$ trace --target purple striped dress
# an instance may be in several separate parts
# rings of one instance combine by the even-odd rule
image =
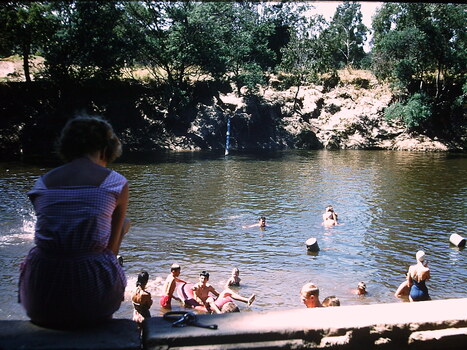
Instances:
[[[100,186],[84,186],[53,188],[47,188],[40,177],[28,195],[33,204],[37,218],[35,233],[35,247],[30,250],[21,267],[19,294],[20,301],[32,321],[44,325],[84,324],[109,318],[119,308],[124,296],[126,277],[114,254],[107,247],[111,231],[111,220],[119,195],[128,180],[120,174],[112,170]]]

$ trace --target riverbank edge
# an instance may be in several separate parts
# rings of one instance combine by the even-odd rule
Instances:
[[[74,331],[66,331],[52,330],[38,327],[27,321],[0,321],[0,348],[5,350],[28,349],[91,349],[95,350],[114,349],[158,349],[311,349],[464,349],[467,343],[467,298],[411,303],[397,303],[347,306],[311,309],[299,309],[259,313],[249,312],[214,315],[198,315],[198,322],[208,325],[215,324],[219,327],[215,330],[191,326],[176,328],[161,317],[153,317],[145,322],[141,340],[135,323],[131,320],[115,319],[99,327]]]
[[[284,88],[282,83],[272,79],[269,85],[262,87],[256,96],[240,96],[231,89],[200,81],[192,87],[193,101],[178,112],[169,112],[158,99],[159,89],[150,84],[134,81],[67,82],[59,85],[45,81],[0,83],[0,95],[6,103],[2,106],[3,118],[0,128],[0,159],[5,161],[36,159],[51,156],[55,141],[66,121],[72,116],[83,113],[98,114],[109,120],[123,143],[125,152],[184,151],[224,151],[226,144],[227,124],[231,125],[229,142],[231,151],[272,151],[290,149],[314,149],[391,150],[425,152],[465,152],[467,148],[467,132],[464,113],[448,114],[442,124],[433,124],[430,130],[409,131],[400,120],[385,120],[384,111],[395,99],[387,85],[377,81],[369,71],[350,71],[342,71],[338,83],[331,87],[324,85],[310,85]]]

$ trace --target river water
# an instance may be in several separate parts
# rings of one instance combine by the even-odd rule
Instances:
[[[128,282],[126,299],[114,317],[131,319],[132,311],[129,294],[134,287],[137,274],[143,269],[150,273],[149,291],[153,294],[154,303],[150,311],[155,316],[161,313],[158,301],[163,282],[173,261],[182,265],[181,279],[196,282],[200,271],[207,270],[211,275],[210,281],[218,290],[222,289],[233,267],[239,267],[242,284],[235,290],[243,295],[257,294],[256,300],[250,308],[239,302],[242,313],[305,307],[300,303],[299,291],[304,282],[313,281],[320,287],[320,298],[335,294],[343,305],[407,302],[392,295],[403,280],[409,265],[415,263],[415,252],[420,249],[425,250],[433,278],[427,283],[432,299],[467,298],[467,251],[448,244],[452,232],[467,237],[467,158],[465,154],[382,151],[288,151],[272,153],[223,155],[210,153],[173,153],[117,163],[110,166],[128,178],[130,186],[129,216],[133,225],[120,247]],[[28,319],[17,300],[17,281],[20,262],[32,246],[35,218],[31,205],[26,195],[36,178],[51,168],[17,163],[0,163],[0,261],[0,319]],[[333,205],[341,220],[338,226],[326,228],[321,225],[321,216],[327,204]],[[308,253],[304,242],[311,237],[317,238],[320,249],[319,253]],[[369,294],[363,297],[351,294],[360,280],[366,283]],[[243,228],[257,222],[258,216],[266,216],[268,225],[263,232],[257,227]],[[173,302],[174,310],[180,309],[179,303]]]

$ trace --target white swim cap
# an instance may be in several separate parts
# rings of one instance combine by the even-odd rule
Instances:
[[[425,259],[425,255],[424,251],[421,250],[416,253],[416,257],[417,261],[423,262]]]

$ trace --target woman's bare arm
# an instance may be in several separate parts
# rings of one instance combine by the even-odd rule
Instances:
[[[118,254],[123,237],[126,232],[123,232],[124,223],[128,204],[129,193],[128,184],[126,184],[123,188],[121,193],[117,200],[117,204],[112,216],[111,233],[108,244],[108,248],[116,255]]]

